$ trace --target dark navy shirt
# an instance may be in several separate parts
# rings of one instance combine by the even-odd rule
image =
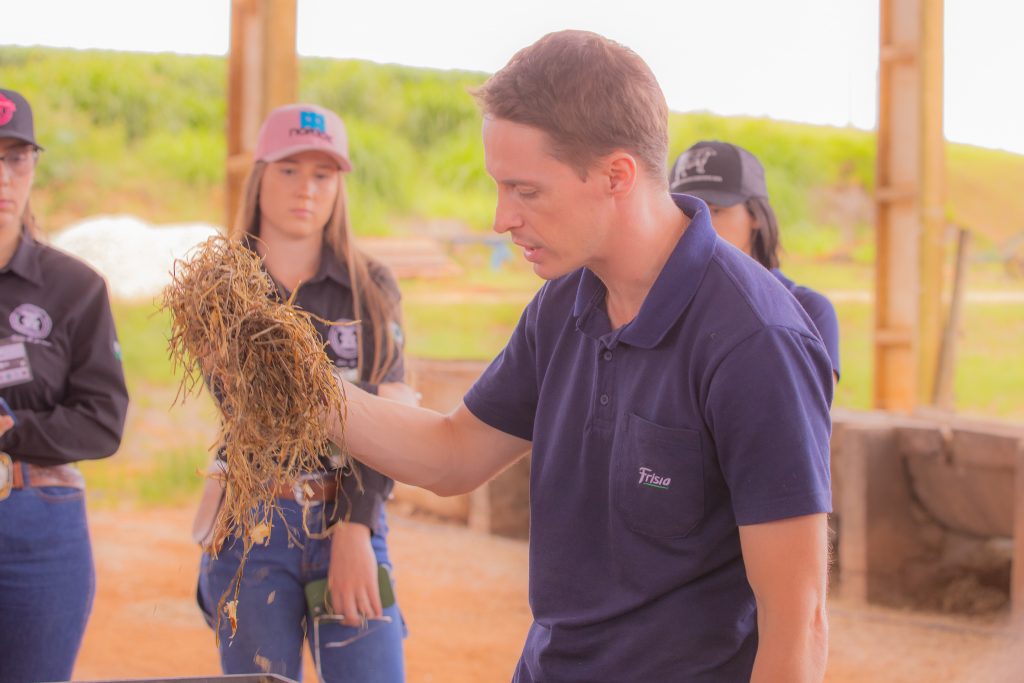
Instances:
[[[704,203],[678,194],[673,199],[692,220],[633,321],[613,331],[605,309],[606,287],[586,268],[545,284],[527,307],[509,343],[465,396],[465,405],[482,421],[507,433],[533,441],[531,491],[530,600],[534,618],[514,680],[522,682],[741,681],[749,679],[757,645],[756,607],[741,555],[738,527],[830,510],[829,435],[833,382],[828,354],[805,311],[769,271],[716,236]]]
[[[807,287],[798,285],[787,277],[778,269],[772,269],[772,274],[785,286],[801,305],[814,323],[825,345],[832,363],[833,370],[837,378],[840,376],[839,332],[837,315],[834,306],[825,296]]]
[[[24,231],[11,260],[0,271],[0,395],[11,405],[17,420],[16,426],[0,437],[0,449],[18,460],[46,467],[113,455],[120,445],[128,403],[120,352],[104,278],[78,259],[31,239]]]

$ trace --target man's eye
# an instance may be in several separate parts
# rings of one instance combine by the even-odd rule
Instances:
[[[517,194],[523,199],[531,199],[536,197],[538,193],[535,189],[518,189]]]

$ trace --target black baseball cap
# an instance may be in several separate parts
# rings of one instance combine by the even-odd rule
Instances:
[[[748,151],[735,145],[719,141],[701,141],[691,146],[676,159],[670,175],[670,192],[694,195],[710,204],[729,207],[752,197],[768,197],[764,169],[755,156]]]
[[[15,138],[39,147],[35,139],[32,110],[27,100],[18,92],[11,90],[0,88],[0,138]]]

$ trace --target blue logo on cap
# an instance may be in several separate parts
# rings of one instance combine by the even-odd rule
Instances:
[[[326,133],[324,116],[312,111],[300,112],[300,126],[304,129],[311,129]]]

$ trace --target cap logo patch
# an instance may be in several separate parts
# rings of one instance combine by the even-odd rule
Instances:
[[[300,127],[289,129],[289,136],[306,136],[313,135],[333,144],[333,137],[326,132],[326,125],[324,116],[313,111],[300,111]]]
[[[43,309],[33,304],[25,303],[16,307],[9,316],[9,323],[14,331],[31,339],[45,339],[52,330],[53,324],[49,314]]]
[[[682,154],[676,166],[672,182],[673,186],[679,183],[691,182],[698,179],[722,182],[722,177],[716,175],[710,176],[706,174],[706,166],[710,158],[717,155],[717,151],[709,146],[688,150]]]
[[[323,116],[311,111],[300,112],[300,126],[304,129],[314,129],[325,133],[325,120]]]
[[[2,94],[0,94],[0,126],[6,125],[12,118],[17,109],[15,103]]]

